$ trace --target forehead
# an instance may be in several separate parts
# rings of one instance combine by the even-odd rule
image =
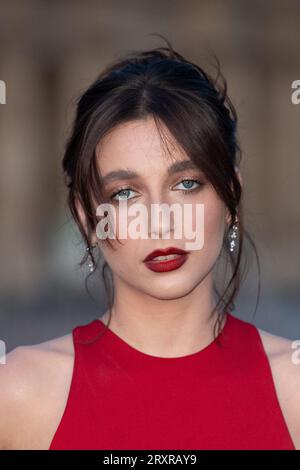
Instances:
[[[137,173],[152,172],[160,172],[167,169],[170,164],[170,157],[174,161],[188,159],[185,153],[179,146],[173,137],[165,126],[163,126],[163,138],[167,145],[168,152],[162,142],[162,138],[157,128],[153,118],[148,118],[147,120],[131,121],[123,124],[115,128],[99,142],[96,148],[97,164],[101,174],[104,175],[113,170],[127,167],[134,168]]]

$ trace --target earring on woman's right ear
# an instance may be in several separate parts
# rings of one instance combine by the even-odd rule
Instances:
[[[90,272],[92,272],[94,271],[96,267],[94,263],[93,258],[91,255],[92,250],[97,246],[97,244],[93,244],[95,245],[87,246],[86,251],[90,252],[89,253],[90,263],[89,261],[88,267],[90,268]]]

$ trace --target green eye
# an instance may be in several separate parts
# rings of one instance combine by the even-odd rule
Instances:
[[[188,193],[194,191],[198,189],[205,184],[200,181],[196,179],[194,179],[184,178],[186,179],[181,180],[175,187],[181,184],[185,187],[183,188],[184,189],[180,188],[178,189],[184,193]],[[131,199],[135,196],[134,195],[130,197],[130,193],[134,193],[136,192],[129,188],[121,188],[116,192],[111,195],[110,199],[114,201],[127,200]],[[196,184],[197,186],[195,187],[192,186]]]
[[[122,189],[119,191],[115,193],[111,196],[111,199],[114,200],[118,201],[121,200],[127,200],[132,198],[126,196],[128,196],[128,192],[129,193],[134,191],[132,190],[128,188],[129,189]],[[117,197],[118,196],[120,197]]]
[[[185,192],[193,191],[194,190],[199,188],[203,183],[200,182],[200,181],[192,179],[184,179],[177,184],[181,185],[180,184],[184,185],[184,189],[179,189]],[[192,186],[195,184],[199,185],[195,187]]]

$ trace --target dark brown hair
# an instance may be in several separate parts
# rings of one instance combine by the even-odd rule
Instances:
[[[119,124],[129,121],[153,117],[164,143],[161,122],[165,125],[188,156],[206,176],[228,209],[232,219],[224,238],[222,256],[226,266],[230,265],[231,275],[221,295],[214,281],[214,292],[219,298],[212,315],[221,304],[222,308],[214,327],[214,336],[218,335],[221,328],[224,312],[234,308],[234,300],[239,290],[243,274],[241,263],[244,237],[248,238],[255,252],[259,272],[259,261],[255,246],[250,236],[244,228],[242,204],[242,187],[234,169],[240,167],[241,153],[237,138],[237,115],[234,107],[227,94],[227,83],[221,72],[219,60],[215,57],[217,66],[217,75],[214,79],[198,65],[186,59],[173,49],[169,41],[163,37],[168,46],[144,51],[131,52],[107,67],[78,99],[75,119],[71,135],[67,143],[63,163],[63,168],[69,190],[68,197],[68,206],[85,242],[86,247],[90,248],[91,236],[95,232],[97,223],[95,207],[104,199],[99,171],[96,161],[96,146],[106,134]],[[109,265],[104,261],[102,268],[103,279],[110,315],[114,297],[114,289]],[[230,252],[227,237],[238,215],[238,243],[235,252]],[[76,205],[77,199],[83,208],[86,220],[86,226],[82,225]],[[86,262],[89,252],[85,252],[80,267]],[[97,267],[98,261],[91,250],[90,255]],[[258,304],[258,294],[255,312]]]

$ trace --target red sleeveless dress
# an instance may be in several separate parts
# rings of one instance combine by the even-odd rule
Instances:
[[[67,402],[62,418],[54,435],[49,449],[131,450],[140,449],[148,450],[257,449],[295,449],[278,401],[270,367],[258,332],[255,326],[234,316],[227,311],[225,325],[220,335],[202,350],[185,356],[165,358],[148,355],[131,346],[98,319],[84,325],[77,326],[72,330],[75,355],[72,379]],[[103,336],[97,337],[105,329]]]

